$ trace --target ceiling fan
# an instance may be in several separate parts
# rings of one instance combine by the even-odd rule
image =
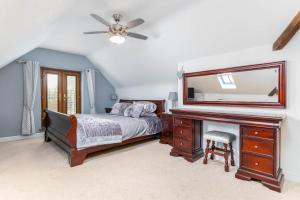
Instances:
[[[113,16],[112,16],[116,23],[115,24],[111,24],[109,23],[104,19],[96,14],[90,14],[92,17],[106,26],[109,27],[109,31],[96,31],[84,32],[84,34],[104,34],[108,33],[110,36],[110,41],[117,44],[120,44],[124,42],[126,37],[132,37],[138,39],[147,40],[148,37],[137,33],[129,32],[127,30],[135,27],[140,25],[144,23],[144,19],[138,18],[129,22],[125,24],[119,24],[120,20],[123,16],[119,14],[113,14]]]

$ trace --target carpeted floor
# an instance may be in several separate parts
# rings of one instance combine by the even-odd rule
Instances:
[[[83,165],[72,168],[68,166],[66,154],[52,143],[43,143],[41,138],[13,142],[0,143],[0,200],[58,200],[62,199],[67,200],[95,200],[151,200],[222,200],[255,200],[260,199],[269,200],[300,200],[300,184],[285,181],[283,193],[274,192],[264,187],[259,183],[242,181],[234,178],[235,169],[231,167],[231,172],[226,174],[223,170],[223,163],[210,160],[208,165],[203,165],[201,160],[194,163],[190,163],[181,158],[176,158],[169,156],[171,146],[159,144],[157,140],[120,149],[89,157]]]

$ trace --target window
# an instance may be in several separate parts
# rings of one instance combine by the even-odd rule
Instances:
[[[231,73],[226,73],[224,74],[218,74],[217,77],[220,84],[223,89],[236,89],[236,85],[233,77]]]

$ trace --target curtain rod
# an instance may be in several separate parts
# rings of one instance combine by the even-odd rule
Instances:
[[[28,62],[25,60],[24,60],[19,59],[15,61],[20,64],[24,64]],[[95,74],[96,73],[102,74],[96,69],[93,69],[95,70]],[[86,69],[84,69],[84,71],[87,70],[92,69],[90,68]],[[66,70],[68,70],[67,68]]]
[[[98,72],[98,69],[94,69],[95,73],[97,73],[101,74],[99,70]],[[94,68],[86,68],[88,69],[84,69],[84,71],[87,71]]]
[[[20,64],[24,64],[28,61],[19,59],[15,61]]]

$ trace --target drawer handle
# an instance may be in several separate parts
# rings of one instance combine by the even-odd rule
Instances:
[[[254,134],[257,135],[260,133],[256,131],[255,130]]]
[[[259,162],[255,162],[255,166],[259,166]]]
[[[182,147],[183,143],[183,142],[181,142],[180,144]]]
[[[181,126],[183,123],[181,120],[180,122]]]
[[[256,145],[253,147],[256,149],[258,149],[258,146]]]
[[[181,129],[180,133],[183,134],[183,131]]]

